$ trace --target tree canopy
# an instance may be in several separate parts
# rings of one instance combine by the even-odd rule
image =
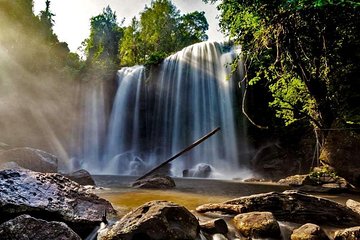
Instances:
[[[77,54],[70,53],[67,44],[59,41],[52,29],[54,22],[53,18],[54,14],[50,10],[50,0],[46,0],[46,7],[37,17],[33,12],[33,0],[13,0],[11,1],[0,1],[0,48],[6,53],[8,57],[21,66],[31,72],[35,73],[52,71],[60,73],[65,77],[68,77],[67,73],[71,75],[77,73],[80,67],[80,63]]]
[[[169,0],[157,0],[152,2],[150,6],[146,6],[143,12],[140,13],[140,19],[133,18],[130,26],[126,27],[124,31],[124,37],[119,46],[119,56],[121,65],[130,65],[156,62],[173,53],[189,45],[199,42],[207,40],[206,32],[208,29],[208,25],[204,12],[197,11],[183,15],[180,12]]]
[[[360,4],[354,1],[342,0],[279,0],[270,2],[266,0],[223,0],[218,6],[220,13],[220,27],[232,41],[242,46],[243,58],[247,72],[247,80],[248,86],[263,80],[273,96],[270,106],[276,110],[277,116],[282,118],[286,124],[290,124],[300,119],[307,119],[317,128],[328,129],[336,118],[348,123],[358,122],[360,119],[358,103],[360,99],[359,90],[360,63]]]
[[[90,34],[89,38],[85,40],[86,48],[85,48],[88,61],[95,63],[96,62],[104,64],[110,67],[118,65],[118,48],[119,42],[122,37],[123,33],[123,29],[119,25],[117,21],[117,17],[115,12],[109,7],[104,8],[102,13],[98,15],[91,18],[90,23]]]

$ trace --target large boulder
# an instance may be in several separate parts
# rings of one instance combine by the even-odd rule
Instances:
[[[308,184],[312,184],[312,183],[308,174],[304,175],[297,175],[289,176],[285,178],[278,181],[279,184],[282,184],[292,186],[302,186]]]
[[[306,223],[311,222],[319,224],[324,224],[342,227],[350,227],[360,225],[360,215],[349,208],[333,201],[299,192],[295,191],[286,191],[282,193],[274,192],[253,195],[239,198],[216,204],[205,204],[196,208],[197,211],[201,213],[217,211],[228,213],[243,213],[255,211],[267,211],[273,213],[277,220],[294,222],[299,223]]]
[[[356,200],[348,199],[346,202],[346,206],[351,209],[355,212],[359,214],[360,214],[360,202],[354,201]]]
[[[148,178],[147,178],[134,182],[132,186],[137,188],[156,189],[168,189],[176,187],[175,182],[171,177],[167,176],[153,176]]]
[[[95,185],[95,182],[92,177],[90,173],[87,171],[83,169],[81,169],[76,171],[75,171],[68,174],[62,174],[66,177],[76,182],[81,185]]]
[[[19,166],[33,171],[42,172],[46,173],[47,172],[57,172],[58,168],[58,161],[57,157],[51,154],[41,150],[27,147],[20,148],[15,148],[8,150],[0,152],[0,164],[11,162],[16,162]]]
[[[0,172],[1,170],[12,169],[23,169],[23,168],[19,166],[16,162],[4,162],[6,163],[1,163],[0,166]]]
[[[235,216],[233,220],[235,228],[245,237],[266,238],[279,238],[281,233],[280,228],[278,223],[271,212],[252,212],[248,213],[245,213]]]
[[[360,239],[360,226],[358,226],[356,227],[349,228],[342,230],[336,231],[335,233],[334,240],[356,240]]]
[[[165,201],[151,201],[126,214],[124,217],[113,226],[108,229],[103,231],[99,234],[98,239],[105,240],[119,239],[124,240],[161,240],[178,239],[187,240],[196,239],[199,232],[199,224],[195,216],[190,213],[187,209],[174,203]]]
[[[216,233],[223,234],[227,234],[229,230],[227,224],[224,219],[220,218],[215,219],[209,220],[205,222],[200,222],[200,227],[202,231],[208,234],[218,234]]]
[[[49,173],[45,174],[23,169],[13,170],[15,169],[0,171],[0,223],[7,221],[21,214],[26,214],[49,221],[55,221],[64,222],[82,237],[87,236],[96,227],[101,223],[104,211],[110,214],[115,214],[115,211],[109,202],[96,196],[96,195],[87,192],[85,188],[63,176],[59,174]]]
[[[295,229],[291,235],[291,240],[329,240],[329,239],[323,230],[317,225],[309,223],[305,224],[300,227],[296,229]]]
[[[28,215],[22,215],[4,223],[0,225],[0,239],[13,240],[45,240],[49,239],[56,240],[81,240],[81,238],[71,229],[64,223],[60,222],[50,222],[39,219],[34,218]]]
[[[298,175],[290,176],[284,179],[279,180],[278,183],[282,184],[286,184],[290,186],[298,187],[297,189],[304,192],[330,193],[350,192],[354,190],[353,186],[347,182],[344,178],[338,176],[335,171],[331,168],[327,166],[322,166],[324,167],[319,167],[315,168],[310,174],[302,175]]]

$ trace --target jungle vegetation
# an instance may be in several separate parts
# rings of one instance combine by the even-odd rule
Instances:
[[[305,121],[326,136],[326,130],[332,127],[335,121],[345,128],[350,128],[360,122],[360,95],[359,91],[360,87],[360,2],[348,0],[278,0],[269,2],[265,0],[227,0],[219,1],[213,0],[208,2],[217,3],[220,14],[220,28],[234,44],[241,45],[242,49],[242,56],[237,59],[244,61],[246,72],[246,89],[251,89],[254,85],[261,84],[272,95],[268,105],[276,112],[276,116],[282,120],[284,124],[289,125],[300,120]],[[250,119],[256,124],[256,119],[251,119],[251,113],[248,113]],[[319,136],[322,141],[325,136]]]

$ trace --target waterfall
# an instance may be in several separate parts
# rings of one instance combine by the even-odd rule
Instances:
[[[239,73],[232,74],[230,65],[236,56],[235,52],[218,43],[204,42],[187,47],[165,59],[160,65],[149,70],[142,66],[127,67],[119,70],[117,76],[118,86],[108,127],[106,142],[102,156],[98,160],[93,169],[88,165],[84,164],[89,171],[107,174],[140,174],[162,162],[217,127],[221,126],[221,131],[200,145],[173,162],[172,167],[172,175],[181,176],[183,170],[194,168],[197,164],[204,163],[211,165],[217,171],[228,176],[237,174],[242,168],[241,162],[246,160],[239,157],[247,150],[246,135],[246,128],[235,112],[235,108],[239,113],[240,105],[237,97],[238,91]]]

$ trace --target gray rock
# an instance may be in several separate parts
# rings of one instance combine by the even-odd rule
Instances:
[[[21,167],[15,162],[7,162],[0,164],[0,170],[13,169],[22,169],[22,167]]]
[[[349,228],[342,230],[336,231],[335,233],[334,240],[356,240],[360,239],[360,226],[356,226],[356,227]]]
[[[92,177],[90,173],[87,171],[83,169],[81,169],[74,172],[67,174],[62,174],[66,177],[76,182],[81,185],[95,185],[95,182]]]
[[[167,176],[151,176],[151,177],[144,179],[136,181],[132,186],[138,188],[157,189],[167,189],[174,188],[176,185],[174,181],[171,177]]]
[[[48,239],[57,240],[81,240],[81,238],[71,229],[64,223],[55,221],[49,222],[39,219],[34,218],[28,215],[22,215],[0,225],[0,239],[13,240],[50,240]]]
[[[58,168],[58,161],[57,157],[51,154],[44,151],[32,148],[26,147],[21,148],[15,148],[8,150],[0,152],[0,164],[8,162],[16,162],[19,166],[33,171],[42,172],[46,173],[47,172],[57,172]]]
[[[323,230],[317,225],[309,223],[306,224],[294,230],[291,236],[291,240],[329,240],[329,239]]]
[[[292,186],[303,186],[303,185],[311,183],[311,180],[309,179],[309,175],[294,175],[285,178],[278,181],[279,184],[282,184]]]
[[[194,168],[185,170],[183,172],[183,177],[189,177],[204,178],[208,178],[212,176],[212,173],[213,175],[215,171],[214,169],[211,165],[204,163],[198,163]]]
[[[216,233],[218,234],[214,234],[212,237],[212,240],[227,240],[229,239],[222,234]]]
[[[244,180],[244,182],[250,183],[255,182],[271,182],[271,180],[269,180],[262,178],[258,178],[252,177],[254,178],[249,178]],[[236,180],[235,178],[234,180]]]
[[[119,221],[115,225],[99,234],[98,239],[103,240],[121,239],[122,240],[161,240],[178,239],[187,240],[196,239],[199,233],[199,224],[195,216],[190,213],[187,209],[174,203],[165,201],[151,201],[141,206],[127,214]]]
[[[273,192],[253,195],[239,198],[216,204],[205,204],[196,208],[196,211],[202,213],[214,211],[218,211],[228,213],[230,209],[232,213],[236,212],[241,213],[257,211],[265,211],[272,212],[277,219],[281,221],[287,221],[299,223],[306,223],[311,222],[321,224],[326,223],[330,225],[341,227],[351,227],[360,225],[360,215],[349,208],[333,201],[327,199],[306,194],[295,191],[286,191],[282,193]]]
[[[315,168],[313,171],[313,176],[309,174],[303,175],[295,175],[287,177],[278,181],[277,183],[291,186],[298,187],[297,189],[304,192],[325,193],[339,193],[352,191],[354,188],[343,178],[331,174],[330,170],[324,170],[324,168]]]
[[[346,206],[351,209],[355,212],[359,214],[360,214],[360,203],[354,200],[350,199],[348,199],[346,203]]]
[[[216,233],[223,234],[227,234],[228,232],[228,228],[227,224],[224,219],[220,218],[216,218],[218,219],[214,219],[204,222],[200,222],[200,227],[202,231],[208,234],[218,234]]]
[[[63,176],[59,174],[34,172],[24,169],[22,170],[8,170],[0,171],[0,222],[4,222],[17,216],[22,214],[26,214],[49,221],[57,221],[64,222],[82,237],[86,236],[101,222],[104,211],[106,211],[110,214],[115,214],[115,211],[109,202],[100,198],[93,194],[87,193],[85,188]]]
[[[280,228],[278,223],[271,212],[248,212],[250,213],[245,213],[235,216],[233,220],[235,228],[245,237],[266,238],[279,238],[281,233]]]

